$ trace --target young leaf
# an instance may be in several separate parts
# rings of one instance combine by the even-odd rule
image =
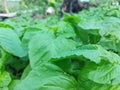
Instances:
[[[4,71],[5,72],[1,72],[0,75],[0,88],[2,88],[6,87],[10,84],[11,80],[10,74],[8,72]]]

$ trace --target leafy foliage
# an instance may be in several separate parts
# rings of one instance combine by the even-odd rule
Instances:
[[[64,14],[64,18],[62,20],[58,20],[58,18],[54,16],[49,17],[45,19],[38,20],[34,19],[29,16],[22,16],[16,19],[12,18],[0,23],[0,89],[3,90],[119,90],[120,88],[120,38],[119,36],[120,32],[119,28],[120,24],[120,7],[114,6],[101,5],[100,7],[96,8],[91,8],[88,10],[84,10],[81,12],[72,15]]]

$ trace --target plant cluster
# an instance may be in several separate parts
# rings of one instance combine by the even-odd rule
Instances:
[[[40,20],[34,20],[28,15],[17,18],[9,19],[5,21],[0,23],[0,90],[120,90],[120,31],[120,7],[112,6],[101,5],[100,7],[96,8],[91,8],[88,10],[83,10],[83,11],[73,15],[64,14],[64,18],[60,21],[55,16]]]

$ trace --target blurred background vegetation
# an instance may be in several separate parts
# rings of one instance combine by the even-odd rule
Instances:
[[[10,11],[14,11],[18,10],[29,9],[37,8],[41,10],[39,10],[40,13],[44,13],[44,12],[46,8],[51,6],[55,8],[55,10],[59,11],[60,7],[61,4],[63,0],[6,0],[8,4]],[[120,1],[120,0],[79,0],[82,1],[90,1],[90,3],[98,4],[103,3],[109,3],[113,2]],[[0,10],[4,10],[4,9],[3,5],[2,0],[0,0]]]
[[[6,0],[10,11],[12,12],[16,11],[20,12],[18,11],[22,10],[37,9],[37,11],[41,14],[45,14],[45,10],[49,7],[53,7],[56,11],[59,11],[62,0]],[[4,6],[2,0],[0,0],[0,11],[4,11]]]
[[[37,13],[42,15],[46,15],[46,12],[47,8],[52,7],[54,8],[55,14],[55,15],[59,16],[60,11],[60,7],[62,3],[63,0],[6,0],[8,5],[8,8],[10,12],[14,12],[21,13],[21,11],[26,10],[33,10],[34,12],[32,13]],[[111,4],[113,2],[119,2],[120,0],[79,0],[82,1],[88,1],[93,4],[101,4],[106,3]],[[0,12],[3,11],[4,13],[5,9],[5,8],[2,1],[4,0],[0,0]]]

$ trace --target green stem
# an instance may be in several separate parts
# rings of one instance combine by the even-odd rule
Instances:
[[[0,49],[1,53],[0,64],[0,70],[2,70],[4,66],[4,63],[7,58],[8,54],[2,49]]]

